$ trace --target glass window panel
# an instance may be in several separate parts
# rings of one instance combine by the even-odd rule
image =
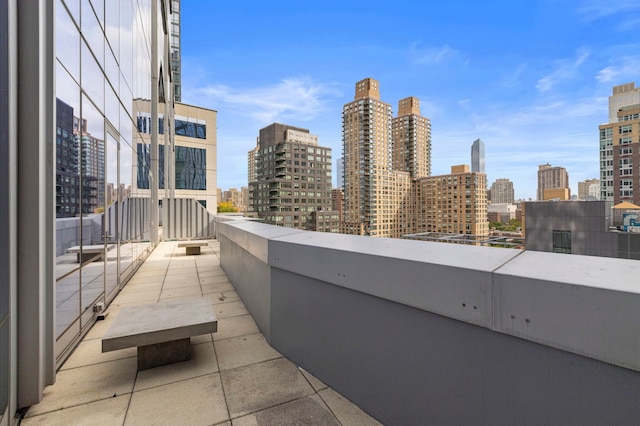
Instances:
[[[56,201],[56,324],[56,340],[80,317],[80,268],[78,253],[66,251],[79,248],[82,243],[82,230],[79,216],[81,209],[80,182],[80,148],[81,126],[80,89],[76,82],[61,64],[57,61],[56,66]]]
[[[105,31],[108,45],[115,57],[119,62],[120,50],[120,1],[107,1],[105,5]],[[106,49],[107,53],[110,49]]]
[[[80,20],[80,0],[64,0],[64,3],[69,11],[72,17],[79,26]],[[57,15],[56,18],[57,20]]]
[[[130,92],[133,85],[133,55],[134,49],[133,38],[133,30],[132,7],[130,0],[121,3],[120,9],[119,32],[119,43],[120,47],[118,60],[120,65],[120,69],[122,74],[121,78],[125,81],[125,85],[121,85],[121,91],[123,91],[126,84]],[[124,102],[126,108],[131,108],[131,105]]]
[[[106,175],[105,165],[104,118],[100,112],[87,97],[83,95],[82,99],[81,136],[81,177],[80,181],[81,209],[83,215],[82,240],[83,248],[93,249],[97,246],[104,245],[105,216],[104,211],[105,200],[108,196],[105,192],[104,182]],[[86,255],[93,255],[81,266],[81,308],[82,312],[92,308],[97,299],[103,295],[104,287],[105,258],[111,254],[93,253],[87,252]]]
[[[119,155],[118,142],[115,136],[107,131],[105,149],[107,199],[106,200],[104,237],[108,246],[112,247],[105,259],[105,283],[107,295],[111,295],[118,285],[119,268],[118,267],[118,258],[120,254],[118,243],[120,238],[120,225],[122,201],[124,193],[119,177],[119,164],[118,159]]]
[[[82,14],[81,27],[81,31],[84,38],[90,49],[94,55],[98,64],[103,65],[104,57],[104,35],[102,27],[99,23],[93,9],[88,0],[83,0],[81,10]],[[85,58],[83,55],[83,61]]]
[[[56,45],[56,52],[57,58],[76,81],[80,82],[80,38],[78,29],[60,0],[56,4],[56,25],[55,29]]]
[[[120,105],[119,100],[116,94],[109,85],[106,85],[105,109],[106,119],[113,125],[116,130],[119,128],[120,112]]]
[[[132,123],[132,119],[127,110],[120,104],[120,119],[119,128],[120,136],[124,142],[127,146],[122,146],[120,150],[128,150],[129,155],[133,156],[135,150],[132,146],[132,142],[134,138],[134,127]],[[131,98],[129,98],[127,103],[131,103]],[[122,101],[126,102],[126,100],[121,97]],[[122,92],[120,95],[122,96]]]
[[[97,19],[101,26],[104,28],[104,0],[90,0],[90,2],[97,17]],[[110,3],[118,3],[115,1],[111,0]]]
[[[101,69],[95,61],[84,41],[82,44],[82,78],[81,84],[83,89],[91,99],[98,110],[102,111],[104,107],[104,76]]]
[[[109,50],[105,58],[105,72],[107,85],[111,85],[116,93],[119,93],[120,79],[120,71],[117,63],[114,57]]]
[[[206,150],[197,148],[193,148],[180,146],[175,146],[175,189],[206,190]]]

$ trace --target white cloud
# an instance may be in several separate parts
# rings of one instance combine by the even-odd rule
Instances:
[[[633,18],[625,19],[615,28],[619,31],[633,31],[640,28],[640,18],[636,17],[631,17]]]
[[[265,124],[281,120],[289,120],[308,121],[316,117],[326,110],[326,105],[329,97],[335,97],[341,95],[330,85],[325,85],[311,81],[309,78],[287,78],[276,84],[268,86],[253,88],[235,88],[220,84],[203,87],[194,91],[195,96],[205,96],[210,97],[217,108],[225,107],[243,110],[245,114],[252,117],[259,122]]]
[[[631,79],[638,75],[638,70],[640,70],[640,59],[635,56],[628,56],[615,59],[617,64],[608,66],[598,71],[596,78],[600,83],[606,83],[613,82],[617,84],[623,79]]]
[[[572,59],[564,59],[555,61],[554,70],[550,73],[538,80],[536,85],[536,89],[541,92],[545,92],[551,90],[558,82],[569,80],[577,76],[580,66],[587,60],[590,55],[589,51],[585,49],[578,49],[576,58]]]
[[[446,44],[442,46],[428,46],[424,47],[419,43],[414,43],[410,48],[409,54],[411,62],[417,65],[422,65],[431,66],[440,65],[452,62],[456,62],[465,65],[470,61],[459,51]]]
[[[615,1],[605,0],[588,0],[583,2],[578,11],[587,21],[594,21],[603,17],[621,13],[625,13],[640,9],[640,3],[636,0],[619,0]]]
[[[469,108],[469,105],[471,101],[471,99],[467,98],[458,101],[458,105],[464,108]]]

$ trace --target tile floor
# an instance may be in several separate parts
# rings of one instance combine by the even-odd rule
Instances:
[[[286,359],[268,344],[219,265],[219,243],[211,240],[200,256],[188,256],[173,242],[162,242],[149,257],[109,307],[107,319],[96,323],[58,372],[56,383],[45,389],[43,401],[29,408],[21,424],[25,426],[36,425],[277,425],[289,424],[310,425],[375,425],[379,424],[356,406],[309,374]],[[135,347],[101,354],[101,338],[116,317],[120,307],[195,296],[209,296],[218,316],[218,332],[192,338],[193,358],[189,361],[137,372]]]

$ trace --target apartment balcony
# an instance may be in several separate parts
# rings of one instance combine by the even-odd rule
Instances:
[[[56,384],[47,388],[42,402],[29,408],[23,424],[88,423],[94,418],[102,424],[228,424],[379,424],[636,424],[640,414],[640,345],[637,328],[640,318],[639,261],[463,246],[438,243],[310,232],[218,217],[215,235],[201,256],[185,256],[175,242],[161,242],[111,304],[107,318],[96,323],[58,373]],[[189,361],[136,373],[135,350],[100,353],[100,338],[123,306],[194,296],[209,296],[218,316],[218,333],[192,338],[195,357]]]
[[[21,424],[101,424],[105,425],[156,424],[186,425],[207,424],[282,424],[290,421],[296,424],[380,424],[355,405],[285,357],[268,343],[220,266],[220,243],[210,239],[200,256],[186,256],[176,241],[160,243],[108,307],[106,319],[96,323],[58,371],[55,384],[46,388],[41,402],[30,407]],[[193,357],[188,361],[137,372],[135,348],[101,353],[101,339],[123,307],[196,297],[209,297],[218,317],[218,332],[191,338]]]

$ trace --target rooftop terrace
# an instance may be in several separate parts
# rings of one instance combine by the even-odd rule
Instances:
[[[297,424],[346,425],[373,425],[379,423],[332,389],[284,357],[268,344],[220,266],[220,243],[214,240],[204,247],[200,256],[189,256],[173,242],[160,243],[109,307],[106,319],[96,323],[58,372],[55,384],[46,388],[43,400],[29,409],[22,424],[72,425],[199,424],[205,425],[226,424],[240,425],[293,423]],[[101,353],[101,339],[122,307],[200,295],[210,297],[218,318],[218,332],[191,338],[194,357],[189,361],[136,372],[136,348]]]
[[[47,388],[42,401],[28,410],[25,424],[88,424],[94,419],[98,424],[229,424],[377,424],[598,424],[635,425],[640,417],[640,290],[636,279],[640,274],[640,263],[633,260],[467,246],[462,245],[309,232],[224,217],[216,217],[215,238],[200,256],[186,256],[174,241],[160,243],[109,307],[107,319],[97,323],[58,372],[56,384]],[[217,333],[192,339],[194,360],[136,373],[135,349],[100,354],[100,338],[123,306],[197,296],[209,296],[219,319]]]

